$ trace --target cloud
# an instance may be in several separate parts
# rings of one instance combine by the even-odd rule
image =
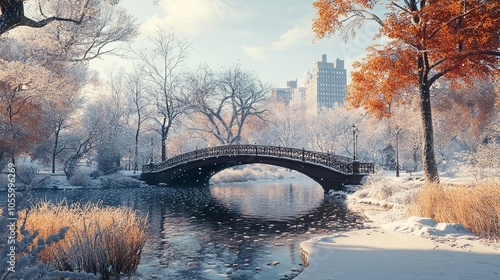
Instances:
[[[261,47],[254,47],[246,45],[242,45],[241,47],[246,54],[252,58],[256,60],[265,60],[266,58],[266,52],[268,52],[268,49]]]
[[[218,15],[218,11],[211,1],[201,0],[163,0],[159,2],[160,13],[148,19],[141,28],[143,32],[148,34],[153,32],[157,26],[168,27],[175,27],[176,30],[187,35],[194,35],[201,32],[209,26],[216,22]]]
[[[280,36],[279,40],[275,42],[272,43],[272,50],[275,51],[284,49],[290,46],[293,46],[304,42],[311,38],[312,38],[312,33],[310,29],[310,28],[295,26],[293,29],[289,30]]]
[[[248,45],[242,45],[241,47],[246,54],[254,59],[259,60],[265,60],[268,55],[274,52],[284,50],[291,47],[310,42],[313,37],[312,31],[307,27],[296,26],[291,29],[280,35],[278,40],[274,42],[273,41],[269,47],[250,46]]]

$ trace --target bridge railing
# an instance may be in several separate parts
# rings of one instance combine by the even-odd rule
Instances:
[[[329,167],[346,174],[353,173],[352,159],[350,158],[326,153],[309,151],[301,149],[276,146],[254,145],[229,145],[225,146],[210,147],[193,151],[172,157],[158,164],[148,164],[143,166],[143,172],[154,172],[163,170],[189,161],[211,157],[223,156],[240,155],[256,156],[263,155],[281,157],[313,163]],[[374,164],[370,163],[360,163],[359,167],[360,173],[370,173],[374,171]]]

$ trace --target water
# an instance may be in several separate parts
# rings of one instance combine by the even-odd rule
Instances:
[[[325,197],[322,189],[317,183],[308,181],[297,181],[293,182],[270,182],[217,185],[206,187],[157,187],[118,189],[95,189],[64,191],[49,190],[35,192],[33,197],[55,200],[65,199],[69,202],[103,201],[104,205],[118,206],[125,205],[149,214],[151,228],[149,238],[142,256],[138,272],[148,279],[155,275],[160,279],[285,279],[295,277],[302,268],[299,247],[301,242],[316,236],[328,234],[336,231],[354,229],[362,227],[362,218],[346,209],[342,202],[329,197]]]

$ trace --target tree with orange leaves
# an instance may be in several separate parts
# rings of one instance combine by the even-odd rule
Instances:
[[[384,1],[380,0],[316,0],[313,5],[318,11],[312,27],[318,39],[330,36],[340,31],[346,41],[355,34],[356,29],[362,26],[365,20],[373,20],[379,24],[380,28],[376,38],[387,37],[387,42],[368,47],[366,57],[360,62],[355,63],[351,83],[348,88],[348,102],[357,107],[361,106],[380,116],[390,116],[390,106],[406,95],[413,93],[418,94],[419,105],[421,112],[423,140],[422,150],[424,175],[427,182],[439,182],[439,177],[434,153],[431,102],[431,91],[438,85],[437,81],[441,79],[449,80],[452,89],[470,86],[475,78],[484,78],[499,71],[500,43],[500,2],[496,0],[451,0],[447,1],[425,0]]]

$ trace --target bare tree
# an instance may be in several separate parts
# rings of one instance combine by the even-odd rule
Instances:
[[[267,99],[266,95],[269,91],[270,87],[261,82],[254,74],[241,69],[240,65],[236,65],[218,72],[214,72],[207,66],[200,67],[198,74],[189,78],[188,88],[189,88],[191,100],[191,108],[194,113],[202,117],[192,128],[200,137],[204,137],[208,136],[213,137],[221,144],[231,144],[240,143],[242,132],[248,120],[253,117],[266,121],[265,116],[268,111],[262,107]]]
[[[156,32],[153,36],[149,37],[149,41],[152,47],[141,51],[134,51],[137,56],[144,64],[144,71],[148,81],[151,85],[148,88],[152,97],[155,110],[151,117],[153,124],[152,129],[161,135],[161,159],[166,160],[166,143],[170,130],[177,119],[186,112],[186,105],[182,91],[182,85],[186,59],[192,43],[183,38],[179,38],[172,29],[168,31],[162,28],[158,27]]]
[[[133,108],[133,113],[136,117],[135,135],[134,150],[134,168],[133,166],[134,173],[138,171],[139,151],[139,144],[141,128],[142,125],[146,119],[146,109],[148,105],[148,102],[145,95],[147,88],[145,83],[143,79],[144,77],[144,68],[140,67],[134,66],[134,72],[126,74],[125,81],[126,92],[132,104]]]
[[[304,122],[305,118],[305,106],[296,105],[294,106],[287,106],[283,103],[276,103],[278,102],[272,104],[273,117],[271,133],[274,139],[274,142],[285,147],[304,147],[305,143],[306,134]]]
[[[40,30],[23,30],[23,32],[13,32],[14,36],[22,39],[24,47],[34,56],[41,58],[49,62],[74,61],[88,61],[106,55],[118,55],[120,49],[116,43],[129,41],[137,35],[138,27],[133,17],[122,8],[102,0],[63,0],[58,1],[38,0],[39,8],[42,18],[44,12],[59,15],[64,15],[65,21],[60,21]],[[1,18],[13,13],[6,10],[0,17],[0,27],[2,22]],[[78,24],[69,24],[65,22],[77,17],[79,19],[73,21]],[[5,0],[9,2],[13,1],[22,6],[25,1]]]
[[[48,1],[39,1],[38,3],[39,19],[30,18],[25,15],[25,4],[26,0],[0,0],[0,36],[10,30],[20,26],[25,26],[33,28],[41,28],[52,22],[70,22],[74,24],[81,24],[88,14],[88,10],[93,6],[102,2],[107,2],[112,5],[118,4],[119,0],[114,0],[104,1],[98,0],[70,1],[56,1],[58,5],[66,5],[73,12],[68,14],[60,13],[60,9],[51,16],[48,16],[44,13],[46,12],[42,3]]]
[[[52,132],[51,143],[51,172],[55,174],[56,162],[56,157],[65,149],[65,145],[60,145],[60,137],[63,130],[69,129],[71,125],[70,120],[74,113],[81,105],[83,101],[83,97],[81,93],[80,88],[87,79],[85,73],[80,70],[86,70],[78,67],[74,67],[72,71],[67,74],[72,74],[65,77],[65,82],[62,87],[55,89],[50,99],[48,98],[43,101],[47,107],[48,113],[46,121]]]
[[[79,123],[75,123],[66,137],[64,153],[64,171],[68,179],[72,177],[77,167],[78,162],[82,159],[88,156],[90,152],[102,145],[108,138],[110,128],[118,122],[117,116],[108,102],[104,102],[96,101],[96,102],[88,104],[79,120]]]

